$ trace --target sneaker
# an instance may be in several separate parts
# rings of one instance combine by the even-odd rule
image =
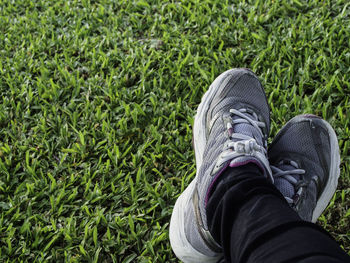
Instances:
[[[339,147],[336,135],[329,123],[319,117],[312,115],[301,115],[293,118],[282,128],[273,141],[268,151],[269,159],[274,178],[275,185],[284,196],[288,202],[297,212],[301,218],[307,221],[315,222],[327,206],[336,189],[340,171],[339,167],[340,163]]]
[[[272,173],[267,158],[267,140],[270,122],[269,115],[269,109],[263,87],[256,76],[249,69],[232,69],[221,74],[212,84],[203,97],[196,114],[193,130],[197,172],[194,179],[177,200],[172,214],[169,233],[171,246],[177,257],[185,263],[216,262],[222,257],[222,249],[213,238],[208,229],[206,214],[206,205],[211,193],[214,184],[227,167],[237,167],[250,163],[254,163],[260,167],[266,177],[272,180]]]

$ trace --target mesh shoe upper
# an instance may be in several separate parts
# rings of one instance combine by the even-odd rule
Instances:
[[[305,115],[295,117],[284,126],[275,138],[268,151],[269,160],[275,177],[275,185],[281,192],[304,220],[311,221],[313,212],[315,208],[319,198],[323,192],[328,181],[331,173],[330,169],[332,160],[331,155],[332,154],[330,136],[325,121],[315,116]]]
[[[206,130],[206,143],[203,154],[201,166],[197,168],[196,187],[193,200],[198,200],[193,204],[194,210],[187,212],[187,218],[196,217],[196,222],[189,220],[189,224],[185,226],[187,237],[191,244],[199,251],[205,254],[209,254],[213,251],[217,250],[217,244],[213,244],[208,231],[205,207],[207,201],[210,196],[210,189],[225,169],[229,166],[233,167],[245,164],[251,162],[255,163],[264,171],[266,176],[270,177],[271,173],[266,156],[266,145],[270,122],[269,119],[269,109],[263,88],[256,76],[250,71],[246,69],[239,69],[228,72],[216,88],[216,92],[210,104],[206,109],[205,127],[200,127]]]
[[[270,124],[269,108],[267,102],[265,93],[261,84],[255,75],[250,71],[246,69],[238,69],[234,74],[227,77],[221,85],[220,89],[216,94],[208,110],[207,119],[207,136],[209,136],[213,123],[217,120],[219,116],[233,108],[237,109],[249,107],[252,108],[262,121],[266,123],[266,128],[264,131],[265,135],[268,136]]]

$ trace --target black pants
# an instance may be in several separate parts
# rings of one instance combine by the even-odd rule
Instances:
[[[216,185],[207,205],[207,218],[210,231],[217,242],[222,246],[224,253],[224,258],[222,262],[231,262],[235,263],[246,262],[266,262],[270,263],[285,262],[321,263],[350,262],[350,258],[327,232],[315,224],[303,221],[288,204],[280,193],[267,179],[263,177],[260,170],[253,163],[245,166],[227,169]]]

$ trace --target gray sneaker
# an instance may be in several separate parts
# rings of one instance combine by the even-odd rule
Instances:
[[[340,171],[339,167],[340,161],[339,148],[336,135],[329,123],[319,117],[312,115],[301,115],[293,118],[282,128],[273,141],[268,151],[269,159],[273,173],[275,185],[284,196],[288,202],[298,213],[301,218],[307,221],[315,222],[327,206],[336,189]]]
[[[221,246],[215,242],[208,229],[206,214],[206,206],[215,182],[227,167],[236,167],[251,163],[255,163],[264,171],[264,175],[272,180],[272,175],[266,154],[267,138],[269,131],[269,109],[263,88],[258,79],[249,69],[232,69],[221,74],[212,84],[203,97],[196,114],[193,131],[197,173],[194,179],[177,200],[172,214],[169,233],[171,246],[177,257],[186,263],[211,262],[217,262],[222,256]]]

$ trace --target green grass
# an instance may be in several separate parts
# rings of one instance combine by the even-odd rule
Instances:
[[[171,250],[168,237],[169,220],[175,200],[195,175],[194,155],[191,147],[193,116],[202,96],[210,84],[221,72],[234,67],[249,67],[259,75],[267,93],[272,117],[271,138],[288,119],[300,113],[314,113],[328,120],[335,129],[339,140],[341,155],[341,175],[338,189],[330,205],[320,219],[319,224],[326,228],[346,250],[350,251],[350,159],[349,155],[350,69],[350,7],[345,0],[304,1],[300,0],[235,1],[199,0],[184,1],[142,0],[138,1],[86,0],[78,1],[68,0],[62,1],[24,0],[20,1],[0,0],[0,213],[0,262],[142,262],[178,262]]]

